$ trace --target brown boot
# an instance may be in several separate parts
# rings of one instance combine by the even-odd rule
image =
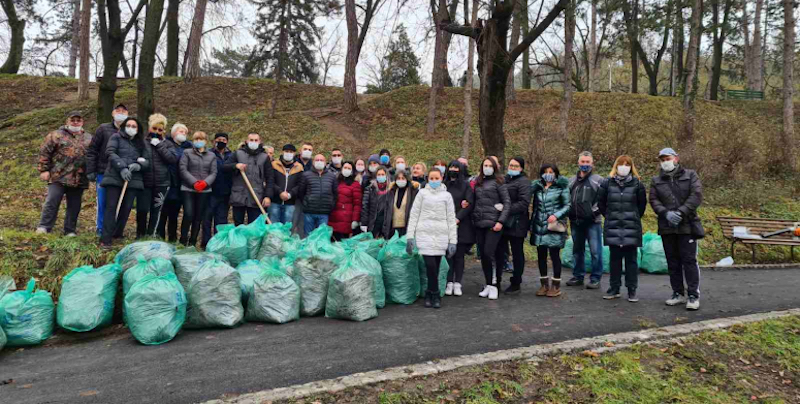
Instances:
[[[553,278],[551,288],[546,292],[547,297],[557,297],[561,295],[562,293],[560,289],[560,287],[561,279],[559,279]]]
[[[537,296],[545,296],[548,294],[549,288],[549,277],[544,276],[546,277],[540,277],[541,286],[539,290],[534,294]]]

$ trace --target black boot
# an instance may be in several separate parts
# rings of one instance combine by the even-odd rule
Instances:
[[[431,292],[430,291],[426,291],[425,294],[424,306],[427,308],[431,308],[433,305],[433,296]]]
[[[433,308],[437,309],[441,308],[441,297],[439,291],[434,291],[436,292],[430,292],[432,299]]]

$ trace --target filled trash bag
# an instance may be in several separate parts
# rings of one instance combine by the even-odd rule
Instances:
[[[342,246],[348,253],[357,249],[364,251],[377,260],[381,250],[384,246],[384,239],[374,239],[372,233],[368,232],[366,233],[361,233],[350,238],[346,239],[341,242]]]
[[[379,262],[365,251],[358,248],[349,254],[348,259],[351,264],[363,269],[370,273],[373,278],[375,293],[375,300],[377,308],[383,308],[385,305],[386,297],[386,293],[381,266]]]
[[[415,252],[414,258],[415,257],[419,270],[419,279],[420,281],[419,296],[423,298],[428,288],[427,269],[422,256]],[[440,297],[445,297],[445,292],[447,280],[447,275],[449,271],[449,265],[445,257],[443,255],[439,268],[438,280]]]
[[[132,243],[124,247],[116,256],[114,262],[122,266],[123,270],[127,270],[138,263],[138,257],[141,256],[146,260],[150,260],[154,258],[162,258],[170,260],[177,250],[175,246],[166,242],[156,241],[142,241]]]
[[[242,226],[240,230],[247,240],[248,252],[248,259],[255,259],[258,257],[263,238],[267,227],[266,218],[262,213],[256,220],[249,224]]]
[[[386,294],[386,298],[389,303],[404,304],[411,304],[415,302],[419,294],[420,288],[420,279],[417,258],[406,253],[406,238],[396,235],[385,244],[379,253],[378,260],[381,265]]]
[[[214,260],[221,261],[230,264],[228,260],[223,255],[209,252],[198,252],[192,247],[186,249],[180,250],[173,256],[172,261],[176,275],[185,289],[194,273],[198,271],[203,264],[209,261]]]
[[[375,283],[372,274],[363,268],[358,255],[351,255],[344,264],[330,276],[325,312],[325,316],[331,318],[358,321],[364,321],[378,316],[375,298]]]
[[[264,235],[262,239],[260,247],[255,258],[259,260],[262,260],[267,257],[276,257],[283,258],[287,251],[288,244],[292,243],[291,230],[292,223],[274,223],[265,226]]]
[[[31,279],[28,283],[26,289],[6,294],[0,301],[0,327],[5,332],[7,340],[6,345],[10,347],[37,345],[49,338],[53,332],[55,321],[55,307],[50,292],[39,290],[35,291],[35,280]]]
[[[186,328],[199,328],[234,327],[242,322],[244,315],[239,273],[232,267],[220,261],[209,261],[204,264],[194,275],[189,282],[186,292],[188,302]]]
[[[661,236],[654,233],[646,233],[643,237],[643,246],[641,250],[641,259],[640,268],[644,271],[648,273],[664,274],[668,273],[668,267],[664,249]]]
[[[248,249],[248,239],[244,231],[244,226],[238,228],[231,224],[227,224],[217,226],[217,233],[211,238],[206,247],[207,252],[217,253],[223,255],[232,266],[237,266],[242,262],[248,259],[249,250]]]
[[[128,326],[135,339],[144,345],[156,345],[165,343],[173,339],[181,329],[186,319],[187,301],[184,290],[174,273],[170,273],[160,276],[151,273],[135,283],[124,299],[124,307],[128,322]]]
[[[242,293],[242,301],[247,303],[249,296],[249,291],[252,290],[254,282],[258,278],[262,271],[268,267],[260,261],[255,259],[250,259],[239,264],[236,269],[240,276],[240,286]]]
[[[0,299],[6,294],[16,290],[16,284],[14,278],[8,275],[0,275]]]
[[[565,246],[561,251],[560,255],[563,267],[574,268],[574,255],[573,253],[574,245],[571,237],[568,237]],[[588,239],[585,244],[584,255],[584,265],[586,273],[591,273],[591,252]],[[603,250],[603,273],[610,273],[610,250],[608,246],[602,246]],[[623,267],[624,269],[624,262]]]
[[[110,264],[99,268],[88,266],[76,268],[64,277],[57,307],[57,324],[62,328],[76,332],[87,332],[111,324],[114,312],[116,295],[122,270],[121,266],[117,264]]]
[[[306,316],[312,316],[324,314],[330,275],[345,261],[346,255],[343,249],[339,246],[331,243],[332,228],[328,226],[320,226],[306,239],[302,250],[298,252],[291,269],[291,276],[301,290],[301,315]]]
[[[0,351],[2,351],[2,350],[7,343],[7,338],[5,333],[2,328],[1,326],[0,329]]]
[[[267,266],[255,280],[248,301],[245,318],[247,321],[275,323],[280,324],[298,320],[300,316],[301,293],[299,288],[290,277],[276,268],[280,261],[272,261],[271,266]]]
[[[148,260],[146,260],[140,256],[137,264],[125,271],[122,278],[123,282],[123,295],[126,295],[132,286],[139,280],[148,274],[153,274],[160,276],[170,273],[174,273],[175,271],[171,261],[163,258],[158,257]]]

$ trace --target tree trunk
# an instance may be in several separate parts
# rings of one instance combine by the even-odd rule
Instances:
[[[521,74],[522,78],[522,89],[531,89],[530,64],[530,51],[526,48],[522,56],[522,70]],[[522,2],[522,7],[521,14],[522,18],[521,23],[521,29],[523,38],[528,34],[530,27],[529,14],[528,16],[529,8],[529,4],[528,0],[517,0]]]
[[[179,10],[180,0],[169,0],[167,11],[167,54],[166,65],[164,75],[167,76],[178,76],[179,33],[180,35],[179,16]]]
[[[280,20],[279,49],[278,59],[275,74],[276,84],[272,99],[271,100],[270,113],[269,117],[274,119],[277,106],[277,99],[281,93],[281,82],[283,75],[284,63],[286,59],[288,36],[286,24],[286,19],[289,12],[289,4],[288,0],[282,0],[282,6],[283,8]]]
[[[79,92],[79,101],[86,101],[89,97],[89,70],[91,14],[91,0],[82,0],[82,10],[80,18],[80,69]]]
[[[188,82],[195,78],[200,76],[200,50],[205,17],[208,0],[197,0],[192,26],[186,52],[185,67],[185,80]]]
[[[468,38],[468,49],[467,78],[464,93],[465,110],[464,121],[464,126],[462,142],[462,150],[461,155],[465,158],[469,158],[470,145],[471,139],[471,128],[473,111],[472,110],[472,94],[474,75],[475,40],[472,38]],[[477,13],[479,5],[478,0],[472,0],[473,4],[471,19],[467,19],[465,26],[470,24],[473,28],[477,26]],[[464,0],[464,9],[465,19],[470,15],[469,10],[469,0]]]
[[[358,110],[357,90],[356,81],[356,70],[360,54],[359,29],[356,11],[355,0],[345,0],[345,11],[348,35],[347,39],[348,43],[347,48],[345,64],[344,89],[344,111],[350,113]],[[366,26],[361,29],[367,29]]]
[[[434,57],[434,65],[432,71],[432,77],[429,98],[427,122],[426,132],[428,136],[432,136],[435,132],[436,108],[437,97],[439,90],[443,85],[443,79],[444,67],[446,64],[446,60],[444,31],[437,24],[436,29],[436,37]],[[433,18],[440,21],[447,19],[446,8],[446,0],[439,0],[438,17]]]
[[[9,25],[11,33],[10,45],[7,59],[0,69],[0,73],[11,74],[16,74],[20,67],[22,59],[25,40],[24,32],[26,21],[19,18],[16,12],[16,7],[13,0],[1,0],[2,7],[7,17],[7,24]]]
[[[638,70],[639,66],[638,58],[638,54],[635,47],[635,43],[638,42],[639,33],[638,30],[638,8],[639,0],[633,0],[632,16],[630,16],[629,27],[629,37],[631,56],[631,84],[630,93],[638,93]]]
[[[595,67],[597,55],[597,38],[596,34],[597,30],[597,0],[593,0],[591,3],[591,25],[589,51],[588,53],[589,57],[589,62],[587,65],[587,76],[588,80],[587,91],[592,93],[595,79]]]
[[[512,21],[510,44],[509,48],[512,49],[518,45],[520,39],[521,23],[521,11],[520,0],[517,0],[515,3],[513,20]],[[506,86],[506,100],[512,102],[516,100],[515,83],[515,63],[511,63]]]
[[[712,50],[712,72],[710,86],[710,95],[709,99],[714,101],[718,100],[718,90],[720,78],[722,58],[722,43],[724,40],[724,27],[720,27],[720,0],[712,0]]]
[[[750,45],[747,49],[747,53],[749,57],[749,66],[746,66],[747,80],[747,89],[755,91],[763,91],[762,72],[761,68],[762,62],[762,41],[761,18],[763,10],[763,6],[764,0],[756,0],[756,6],[754,20],[754,25],[752,41]]]
[[[138,19],[134,25],[134,38],[132,46],[132,52],[130,60],[131,65],[130,68],[131,73],[130,78],[136,78],[136,71],[137,65],[136,63],[137,59],[137,55],[139,32],[139,24]],[[123,56],[123,62],[124,60],[124,54]]]
[[[694,126],[696,117],[695,112],[695,101],[698,84],[698,74],[697,76],[700,39],[702,32],[701,22],[703,5],[701,0],[693,0],[689,46],[683,83],[684,89],[683,101],[684,117],[684,123],[683,140],[688,147],[690,154],[693,153],[694,137]]]
[[[137,107],[137,115],[143,120],[147,119],[154,111],[154,70],[156,53],[156,49],[159,41],[161,20],[164,7],[164,0],[150,0],[147,10],[142,41],[139,64],[139,74],[137,82],[137,94],[138,98]]]
[[[794,172],[796,168],[796,157],[794,153],[794,136],[793,125],[794,121],[793,104],[793,66],[795,47],[795,34],[794,7],[793,0],[783,0],[784,21],[783,44],[783,86],[782,90],[783,106],[783,126],[781,143],[783,155],[783,163],[788,166],[790,171]]]
[[[674,34],[676,38],[676,46],[677,48],[675,52],[676,56],[675,67],[676,65],[676,75],[677,81],[675,85],[676,89],[682,87],[682,81],[684,77],[684,52],[685,44],[684,21],[683,16],[684,0],[676,0],[676,24]]]
[[[68,75],[71,79],[76,77],[76,72],[78,53],[80,46],[80,31],[81,9],[81,4],[82,0],[72,0],[73,4],[73,11],[71,25],[71,34],[68,70]]]
[[[571,108],[573,92],[572,83],[573,55],[573,49],[575,29],[576,24],[575,17],[575,10],[576,4],[574,0],[571,0],[565,12],[565,36],[563,92],[560,107],[560,133],[563,139],[567,139],[568,133],[569,112]]]
[[[444,41],[444,63],[442,64],[441,83],[439,91],[445,87],[455,87],[450,74],[449,75],[448,60],[449,51],[452,41],[453,34],[445,31],[442,33]],[[456,16],[459,0],[452,0],[449,9],[449,15]],[[436,21],[436,16],[433,16],[434,21]],[[467,2],[471,0],[463,0]]]

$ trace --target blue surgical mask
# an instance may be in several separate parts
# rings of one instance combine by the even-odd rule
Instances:
[[[193,147],[197,149],[200,149],[205,147],[206,142],[201,140],[199,140],[193,142]]]
[[[385,183],[387,179],[386,176],[377,176],[376,178],[378,183]]]
[[[590,165],[580,165],[579,168],[580,171],[584,172],[588,172],[592,170],[592,166]]]
[[[552,183],[555,179],[555,174],[551,173],[547,173],[542,175],[542,179],[546,182],[548,183]]]
[[[428,184],[432,189],[437,189],[441,185],[441,181],[429,181]]]
[[[516,170],[509,170],[508,169],[507,174],[512,177],[519,176],[521,172],[522,171]]]
[[[380,157],[380,160],[381,164],[386,165],[389,163],[390,159],[391,158],[387,155],[384,155]]]

